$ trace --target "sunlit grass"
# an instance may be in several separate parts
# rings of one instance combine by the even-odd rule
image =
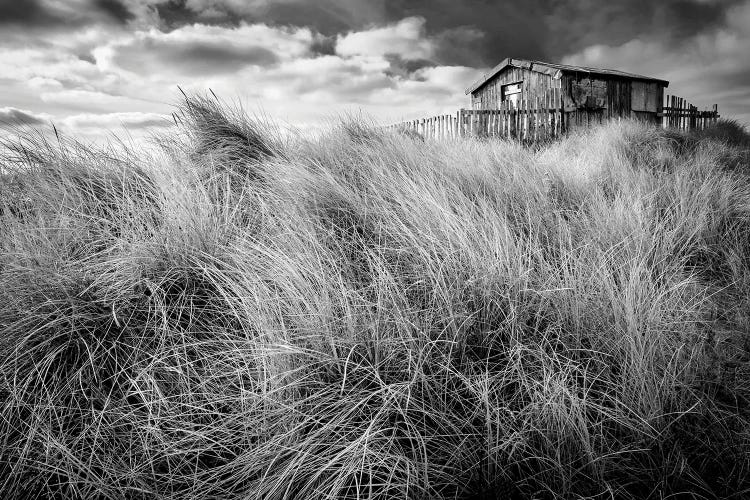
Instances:
[[[160,152],[91,149],[64,138],[62,144],[34,136],[5,146],[0,183],[0,496],[11,498],[470,498],[499,498],[508,491],[520,498],[645,498],[690,492],[703,497],[740,498],[749,492],[750,455],[748,341],[750,326],[750,187],[747,176],[747,133],[731,122],[701,134],[675,134],[633,123],[609,124],[533,150],[511,142],[470,140],[441,143],[379,130],[350,119],[318,138],[282,141],[263,124],[205,98],[190,98],[182,108],[180,134],[159,137]]]

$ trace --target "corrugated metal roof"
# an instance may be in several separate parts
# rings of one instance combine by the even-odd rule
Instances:
[[[668,86],[669,82],[664,80],[612,69],[596,68],[582,66],[568,65],[531,60],[506,58],[499,64],[469,87],[465,93],[469,94],[475,91],[481,87],[500,72],[509,66],[527,69],[534,71],[551,75],[556,78],[563,72],[579,72],[600,75],[605,75],[616,76],[622,78],[646,81],[653,81],[663,83]]]

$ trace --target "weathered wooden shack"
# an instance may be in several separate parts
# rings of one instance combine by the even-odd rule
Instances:
[[[567,65],[520,59],[507,58],[468,88],[465,94],[471,94],[473,110],[498,109],[509,101],[516,105],[523,100],[544,102],[545,98],[551,95],[562,99],[566,123],[570,126],[581,125],[616,117],[633,118],[660,123],[663,111],[664,89],[669,85],[668,81],[616,70]]]

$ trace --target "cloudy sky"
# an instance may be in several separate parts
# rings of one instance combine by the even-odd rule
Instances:
[[[187,92],[211,89],[225,100],[239,102],[251,112],[268,115],[283,123],[312,127],[344,112],[363,112],[385,122],[471,107],[463,89],[506,56],[614,68],[670,80],[669,90],[702,107],[718,102],[722,116],[732,116],[750,124],[750,0],[396,0],[0,0],[0,122],[47,126],[52,121],[59,128],[85,137],[126,128],[136,136],[144,130],[170,126],[169,115],[179,98],[178,84]]]

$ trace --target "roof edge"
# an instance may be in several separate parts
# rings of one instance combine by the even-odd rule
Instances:
[[[465,95],[472,94],[507,67],[511,66],[550,75],[554,78],[559,78],[562,73],[578,71],[596,75],[596,74],[633,80],[650,81],[662,83],[665,87],[669,87],[669,81],[656,78],[608,69],[602,68],[578,67],[566,65],[562,65],[522,59],[505,58],[502,62],[486,73],[465,90]],[[612,73],[616,71],[622,74]],[[562,68],[559,66],[569,66]]]
[[[505,58],[504,60],[482,76],[466,89],[465,95],[472,93],[497,74],[505,68],[511,64],[511,58]]]

